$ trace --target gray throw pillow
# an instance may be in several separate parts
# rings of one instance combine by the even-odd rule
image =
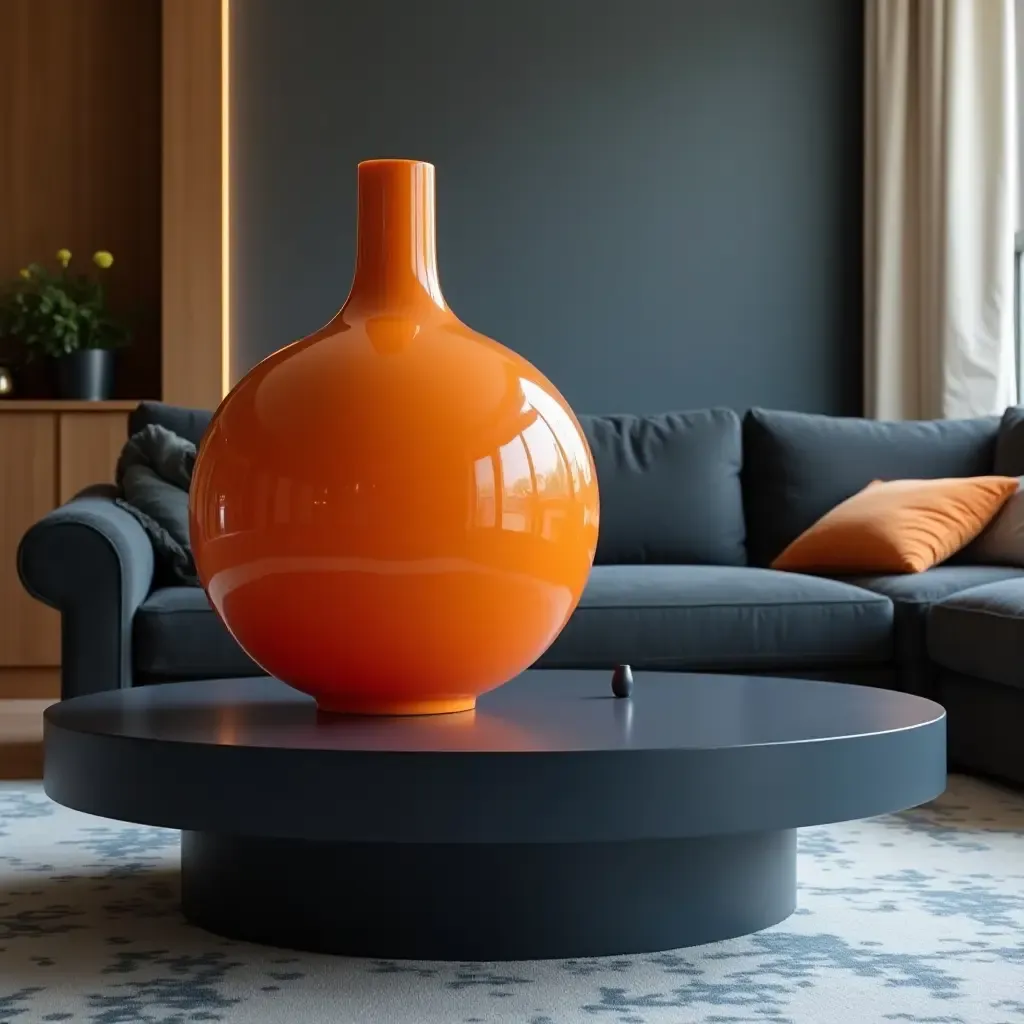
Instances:
[[[147,533],[154,549],[156,583],[161,586],[177,585],[200,586],[190,546],[188,505],[190,484],[196,456],[196,445],[162,426],[151,424],[131,436],[121,453],[114,478],[122,493],[116,503],[134,517]]]
[[[1017,492],[1004,505],[996,517],[964,551],[960,561],[976,564],[1003,565],[1024,567],[1024,492],[1021,488],[1024,483],[1022,476]]]

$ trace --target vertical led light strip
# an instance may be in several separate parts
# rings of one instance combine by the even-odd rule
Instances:
[[[222,291],[221,310],[221,394],[226,394],[231,387],[232,359],[232,314],[231,235],[231,93],[230,89],[231,67],[231,0],[220,0],[220,20],[221,58],[220,65],[221,135],[220,143],[221,173],[221,284]]]

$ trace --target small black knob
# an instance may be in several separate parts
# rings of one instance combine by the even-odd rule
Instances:
[[[630,697],[633,691],[633,675],[630,665],[626,664],[619,664],[614,670],[611,683],[613,695],[617,698],[626,698]]]

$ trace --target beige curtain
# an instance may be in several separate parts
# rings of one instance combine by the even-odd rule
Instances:
[[[866,0],[865,134],[865,404],[867,416],[889,419],[961,417],[999,412],[1017,399],[1013,311],[1013,244],[1016,225],[1017,180],[1014,0]]]

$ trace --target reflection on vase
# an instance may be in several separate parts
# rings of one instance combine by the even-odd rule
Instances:
[[[565,416],[563,409],[530,381],[519,380],[518,385],[524,396],[517,419],[509,428],[517,431],[506,441],[474,462],[475,485],[472,526],[484,528],[494,528],[538,536],[544,540],[558,543],[564,531],[571,528],[570,522],[579,488],[592,482],[590,460],[576,460],[575,424]]]

